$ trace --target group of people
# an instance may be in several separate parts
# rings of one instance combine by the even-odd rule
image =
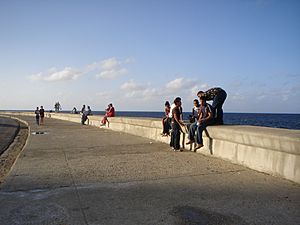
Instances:
[[[111,102],[105,110],[105,114],[102,120],[101,121],[100,126],[105,126],[108,122],[108,126],[109,124],[108,117],[114,117],[115,115],[115,110],[112,103]],[[92,115],[92,111],[90,107],[91,106],[87,106],[87,110],[85,105],[84,104],[80,112],[82,116],[81,118],[81,122],[83,126],[87,120],[89,115]],[[74,106],[74,110],[73,108],[72,112],[76,113],[76,109]]]
[[[90,107],[91,106],[87,106],[87,110],[85,105],[84,104],[80,112],[81,114],[81,121],[82,125],[84,125],[86,121],[87,120],[89,115],[92,115],[92,111]]]
[[[222,107],[228,94],[221,88],[217,87],[218,88],[212,88],[204,92],[200,90],[197,94],[199,100],[197,99],[194,100],[194,106],[192,110],[192,114],[190,117],[190,123],[188,131],[188,137],[189,141],[185,144],[191,144],[195,142],[197,143],[194,152],[203,147],[203,143],[202,132],[210,125],[220,125],[224,124],[223,117],[223,111]],[[165,115],[162,121],[163,125],[163,129],[162,136],[169,136],[171,130],[171,135],[170,146],[176,151],[182,151],[180,148],[180,133],[185,127],[183,120],[182,106],[181,97],[177,97],[172,105],[167,101],[165,104]],[[209,101],[212,100],[212,106],[205,101]]]
[[[36,107],[35,114],[36,121],[37,125],[43,125],[44,123],[45,110],[44,110],[43,106],[40,106],[40,110],[39,107]]]

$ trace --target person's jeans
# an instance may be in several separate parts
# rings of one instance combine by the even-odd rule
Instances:
[[[203,144],[202,132],[206,129],[207,126],[215,124],[214,123],[214,121],[213,120],[209,120],[209,121],[204,122],[199,125],[198,125],[197,129],[197,133],[196,140],[197,144]]]
[[[222,90],[214,97],[212,105],[214,111],[215,119],[215,124],[222,124],[224,123],[223,118],[223,111],[222,107],[226,99],[227,95],[227,93],[223,90]]]
[[[190,123],[188,138],[190,141],[194,141],[195,138],[194,138],[196,130],[197,130],[197,121],[195,122],[191,124]]]
[[[84,114],[82,114],[81,122],[83,126],[88,117]]]
[[[180,127],[178,123],[172,123],[171,141],[170,144],[171,147],[174,147],[174,149],[179,150],[180,148]]]
[[[203,144],[203,140],[202,135],[203,130],[205,130],[207,126],[207,124],[205,123],[200,124],[197,128],[197,144]]]
[[[36,121],[37,125],[40,125],[40,120],[39,122],[40,118],[36,116]]]
[[[170,127],[171,129],[170,124],[170,118],[163,118],[162,124],[163,122],[163,134],[168,134],[169,136]]]

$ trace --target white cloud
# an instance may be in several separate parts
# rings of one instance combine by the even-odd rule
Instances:
[[[130,80],[121,85],[120,89],[127,92],[132,92],[141,91],[145,89],[145,86],[137,83],[133,80]]]
[[[106,59],[105,59],[100,62],[95,62],[87,66],[86,69],[87,72],[95,71],[97,72],[96,77],[96,78],[109,79],[114,79],[120,76],[128,74],[128,70],[124,65],[135,62],[134,61],[134,59],[130,58],[128,58],[122,61],[123,60],[118,60],[114,57]]]
[[[104,60],[100,62],[95,62],[88,65],[82,70],[78,70],[70,67],[66,67],[60,71],[55,68],[51,68],[46,72],[42,72],[30,75],[29,79],[33,81],[58,81],[77,80],[81,76],[90,72],[97,72],[96,78],[109,79],[113,79],[128,73],[128,69],[123,66],[125,65],[134,62],[134,59],[128,58],[122,61],[113,57]]]
[[[123,91],[123,96],[129,99],[135,99],[135,101],[139,101],[141,103],[150,103],[148,104],[156,103],[159,99],[164,101],[165,100],[173,101],[174,97],[180,96],[185,101],[187,105],[191,103],[192,105],[192,100],[197,97],[195,96],[199,90],[198,86],[201,86],[201,83],[195,80],[184,78],[177,78],[157,87],[150,84],[152,83],[142,84],[138,83],[133,80],[130,80],[121,85],[120,89]]]
[[[177,78],[171,81],[166,84],[166,88],[170,90],[175,90],[186,89],[190,89],[195,86],[196,81],[194,80],[188,79],[181,77],[182,78]]]
[[[110,97],[112,93],[111,92],[107,92],[103,91],[104,92],[100,92],[96,93],[96,96],[101,98],[105,98],[106,99]]]
[[[33,74],[29,76],[29,79],[33,81],[43,80],[43,74],[41,73],[36,73],[38,74]]]
[[[161,96],[161,91],[158,89],[150,86],[150,84],[145,84],[147,85],[136,83],[134,80],[130,80],[121,85],[120,89],[124,92],[124,96],[126,97],[133,98],[138,97],[140,101],[141,99],[142,101],[146,100],[159,96]]]
[[[60,81],[73,80],[77,80],[83,73],[82,71],[76,70],[70,67],[67,67],[60,71],[58,71],[54,68],[49,69],[47,72],[43,73],[39,73],[29,76],[29,79],[36,81],[40,80],[43,81],[50,81],[48,82],[55,81]]]
[[[128,73],[128,70],[125,68],[121,68],[119,69],[115,69],[107,70],[103,71],[96,75],[97,78],[109,79],[113,79],[119,76],[124,75]]]
[[[114,69],[120,65],[121,64],[123,63],[120,61],[118,61],[114,58],[109,58],[107,59],[106,59],[102,61],[101,62],[101,68],[104,70],[110,70]]]

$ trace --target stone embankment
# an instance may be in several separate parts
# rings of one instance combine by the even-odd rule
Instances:
[[[228,125],[221,126],[211,126],[207,128],[207,132],[204,135],[204,148],[198,150],[199,153],[209,155],[227,160],[233,163],[242,165],[258,171],[267,173],[276,176],[282,177],[300,184],[300,131],[284,129],[250,126]],[[109,127],[102,127],[105,129],[124,132],[162,142],[169,143],[169,138],[161,136],[162,127],[160,119],[143,118],[113,117],[115,118],[109,118]],[[76,114],[56,113],[48,113],[46,116],[58,119],[80,123],[80,115]],[[89,116],[88,124],[94,126],[100,127],[100,123],[102,116]],[[186,135],[182,135],[182,144],[186,149],[190,149],[190,146],[184,146],[186,139]],[[33,116],[33,113],[15,113],[15,115],[28,115]]]

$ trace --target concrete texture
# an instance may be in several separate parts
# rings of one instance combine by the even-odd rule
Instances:
[[[204,136],[204,148],[197,151],[200,153],[224,159],[234,163],[240,164],[256,170],[262,172],[285,178],[300,184],[300,130],[295,130],[250,126],[226,125],[224,126],[209,126]],[[109,118],[110,122],[109,129],[137,135],[143,137],[149,138],[153,140],[165,143],[169,143],[169,138],[161,137],[162,126],[160,120],[148,118],[137,118],[115,117]],[[80,115],[57,113],[52,114],[53,119],[54,118],[76,122],[80,122]],[[101,116],[89,116],[89,124],[93,126],[100,126]],[[187,139],[183,137],[181,143],[187,150],[191,147],[183,145]]]
[[[179,152],[172,152],[168,145],[148,139],[106,129],[102,129],[54,119],[45,119],[45,126],[35,126],[34,117],[21,117],[31,125],[31,132],[43,132],[47,134],[31,135],[23,151],[5,182],[1,187],[0,196],[0,225],[25,224],[90,224],[192,224],[291,224],[300,224],[300,189],[299,185],[283,179],[256,172],[241,166],[215,158],[193,153],[189,151]]]

